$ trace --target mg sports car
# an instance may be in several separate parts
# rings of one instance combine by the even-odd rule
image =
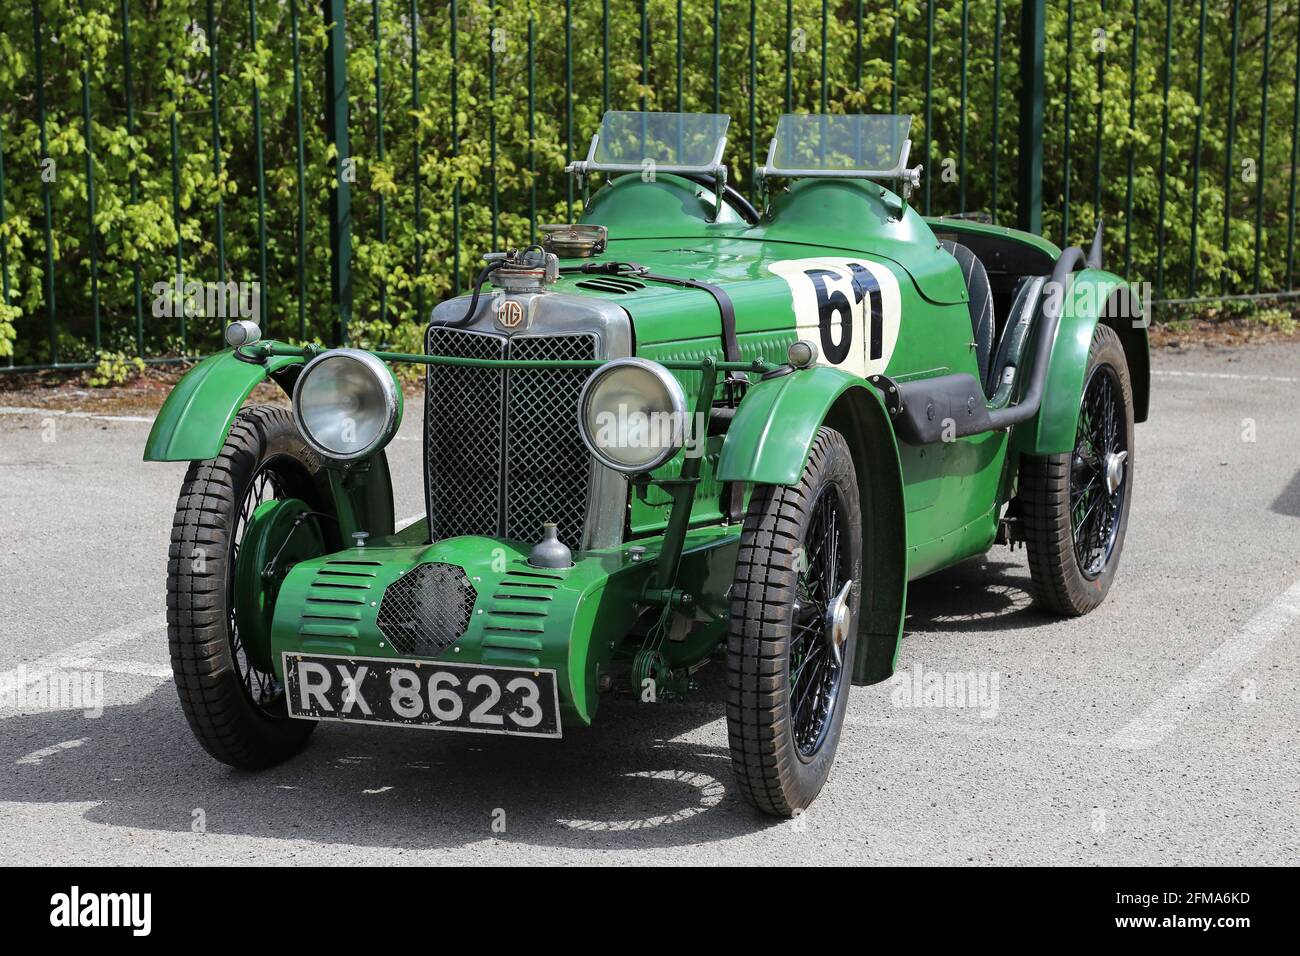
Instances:
[[[583,159],[567,168],[584,197],[579,221],[539,227],[537,245],[489,254],[470,294],[439,303],[428,318],[423,355],[269,342],[247,321],[226,330],[230,348],[201,361],[178,383],[153,424],[145,459],[190,462],[175,510],[168,575],[169,638],[176,686],[193,734],[215,759],[242,768],[265,768],[297,754],[319,724],[335,721],[547,738],[595,721],[603,700],[622,693],[647,713],[692,689],[691,674],[714,658],[725,668],[725,712],[737,790],[763,812],[788,817],[809,806],[828,779],[853,686],[886,680],[896,665],[909,582],[995,548],[1024,544],[1040,604],[1062,615],[1083,615],[1103,601],[1117,573],[1132,498],[1135,424],[1148,416],[1148,343],[1139,303],[1118,276],[1102,270],[1100,230],[1089,252],[967,218],[921,218],[908,203],[923,171],[910,165],[909,116],[783,116],[748,200],[727,183],[725,115],[608,112]],[[422,366],[425,519],[397,529],[387,452],[404,412],[394,364]],[[285,390],[290,408],[245,403],[266,378]]]

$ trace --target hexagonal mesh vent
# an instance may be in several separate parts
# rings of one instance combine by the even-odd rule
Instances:
[[[418,566],[405,574],[387,588],[377,618],[378,627],[399,653],[412,656],[433,656],[454,642],[467,628],[477,594],[460,567],[443,563],[426,563]]]

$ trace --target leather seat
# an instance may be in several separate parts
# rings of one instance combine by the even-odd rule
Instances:
[[[941,241],[940,246],[955,258],[960,266],[969,297],[968,303],[975,346],[979,381],[983,384],[988,382],[995,326],[994,319],[992,290],[985,267],[968,247],[952,241]]]
[[[1013,296],[994,356],[985,379],[985,388],[987,396],[992,397],[999,387],[1003,370],[1007,363],[1014,330],[1017,324],[1030,318],[1022,315],[1029,304],[1030,295],[1037,292],[1039,287],[1032,281],[1032,277],[1023,276],[1017,281]]]

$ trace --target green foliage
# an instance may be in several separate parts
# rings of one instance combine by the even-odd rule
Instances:
[[[43,20],[47,155],[42,154],[31,2],[0,5],[0,146],[4,175],[0,255],[9,306],[0,305],[0,353],[22,363],[50,361],[43,192],[51,202],[55,337],[61,361],[107,351],[212,350],[221,341],[219,317],[153,316],[151,287],[180,273],[203,282],[260,280],[258,181],[253,97],[259,94],[265,171],[267,335],[332,340],[336,322],[330,299],[328,199],[335,184],[333,154],[324,123],[326,28],[318,1],[256,2],[259,42],[251,43],[248,0],[214,0],[215,22],[192,0],[129,0],[134,132],[129,131],[121,0],[36,0]],[[379,343],[418,342],[415,325],[439,299],[467,288],[483,252],[529,240],[534,221],[566,220],[576,213],[562,167],[584,150],[604,108],[720,110],[733,116],[728,157],[734,183],[744,191],[782,111],[889,112],[895,23],[890,3],[831,2],[823,25],[821,0],[793,0],[789,32],[783,2],[755,2],[753,81],[750,69],[750,2],[722,0],[715,90],[713,2],[682,0],[678,97],[678,0],[646,0],[643,45],[640,0],[611,0],[608,49],[598,0],[459,1],[454,62],[449,0],[351,0],[346,4],[352,183],[353,338]],[[1269,71],[1264,73],[1265,0],[1206,0],[1203,107],[1198,109],[1199,3],[1173,3],[1168,124],[1164,122],[1166,4],[1074,0],[1071,37],[1064,3],[1048,3],[1043,228],[1056,241],[1086,242],[1100,213],[1106,219],[1108,266],[1157,283],[1167,297],[1253,291],[1257,261],[1263,289],[1288,288],[1293,282],[1294,121],[1297,17],[1294,5],[1274,1]],[[927,10],[923,1],[899,0],[898,109],[915,114],[913,156],[926,163],[926,184],[914,201],[934,212],[985,210],[1014,225],[1017,207],[1020,8],[1017,0],[935,0],[932,95],[927,96]],[[220,156],[214,158],[211,47],[219,63]],[[89,101],[95,212],[90,218],[82,78]],[[1235,110],[1230,110],[1232,12],[1240,10]],[[299,237],[297,119],[301,118],[305,231]],[[529,19],[536,73],[534,136],[529,138]],[[566,110],[566,8],[571,10],[572,110]],[[301,117],[295,112],[294,9],[301,52]],[[411,9],[418,9],[418,70],[413,70]],[[381,62],[382,123],[376,103],[376,48]],[[1139,9],[1136,69],[1131,71],[1135,5]],[[1245,160],[1253,161],[1258,180],[1242,181]],[[1232,156],[1227,151],[1229,117],[1236,118]]]
[[[13,344],[16,333],[14,323],[21,314],[21,310],[17,306],[9,305],[0,302],[0,357],[8,357],[13,355]]]
[[[137,356],[129,356],[122,352],[99,352],[96,358],[96,365],[87,378],[87,384],[93,387],[106,387],[126,384],[145,371],[145,363]]]

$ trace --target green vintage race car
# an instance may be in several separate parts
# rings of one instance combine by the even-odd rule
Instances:
[[[693,672],[712,657],[725,659],[730,748],[739,790],[764,812],[790,816],[810,804],[828,778],[853,684],[877,683],[893,673],[909,582],[1003,544],[1025,543],[1040,602],[1060,614],[1082,615],[1102,602],[1117,571],[1132,494],[1134,426],[1148,415],[1148,344],[1139,298],[1100,265],[1100,231],[1090,253],[973,220],[919,217],[907,204],[921,171],[909,166],[908,116],[784,116],[756,178],[759,209],[726,184],[726,116],[608,112],[586,158],[569,166],[585,198],[579,223],[542,227],[540,245],[489,256],[472,292],[433,309],[423,356],[261,342],[255,326],[232,324],[229,349],[201,361],[176,387],[156,419],[144,458],[191,462],[175,512],[169,565],[168,622],[175,682],[194,735],[215,758],[241,768],[269,767],[295,754],[322,720],[547,737],[594,720],[602,694],[629,693],[650,705],[688,692]],[[404,410],[392,363],[416,363],[426,370],[423,449],[427,519],[397,530],[386,450]],[[292,410],[244,402],[269,377],[292,396]]]

